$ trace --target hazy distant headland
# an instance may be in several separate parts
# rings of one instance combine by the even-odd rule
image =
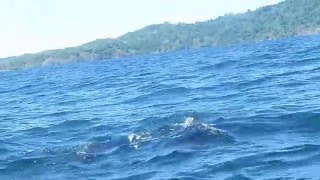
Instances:
[[[165,52],[183,49],[206,47],[235,44],[240,43],[253,42],[302,35],[316,34],[320,33],[320,0],[287,0],[276,5],[266,6],[253,11],[247,11],[246,13],[234,14],[228,14],[212,20],[190,24],[181,23],[177,24],[166,23],[148,26],[134,32],[130,32],[114,39],[99,39],[80,46],[56,50],[50,50],[34,54],[27,54],[20,56],[5,58],[0,59],[0,70],[4,70],[25,68],[53,64],[59,64],[71,62],[107,59],[115,57]]]

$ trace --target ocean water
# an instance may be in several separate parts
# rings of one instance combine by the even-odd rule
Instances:
[[[304,37],[225,47],[178,51],[176,52],[52,66],[21,70],[0,72],[0,180],[13,180],[106,179],[229,179],[320,179],[320,36]]]

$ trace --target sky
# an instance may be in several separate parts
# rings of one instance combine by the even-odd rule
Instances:
[[[246,12],[248,9],[253,10],[262,6],[276,4],[281,0],[0,0],[0,57],[5,57],[19,55],[26,53],[32,53],[49,49],[55,49],[79,45],[96,39],[105,38],[115,38],[125,33],[139,29],[147,25],[168,22],[175,23],[179,22],[192,23],[216,18],[227,13],[233,13]]]

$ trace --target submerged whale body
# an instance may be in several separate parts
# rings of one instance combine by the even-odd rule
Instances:
[[[151,130],[147,130],[140,132],[135,132],[128,135],[128,139],[130,143],[133,147],[138,148],[142,144],[146,143],[150,141],[158,141],[158,143],[164,143],[173,145],[190,144],[198,144],[200,145],[214,143],[219,143],[233,142],[234,138],[229,135],[224,131],[220,129],[215,128],[213,125],[197,122],[194,117],[186,117],[182,123],[176,123],[162,126],[156,129]]]

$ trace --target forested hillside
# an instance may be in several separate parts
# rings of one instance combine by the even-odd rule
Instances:
[[[183,23],[175,24],[166,23],[148,26],[138,31],[128,33],[115,39],[99,39],[77,47],[55,50],[51,50],[35,54],[29,54],[21,56],[0,59],[0,69],[11,69],[31,67],[52,64],[57,64],[78,61],[98,60],[124,56],[153,53],[172,51],[180,49],[184,49],[233,44],[239,43],[260,41],[279,38],[320,33],[320,0],[287,0],[276,5],[268,6],[257,9],[257,10],[239,14],[228,14],[209,21],[186,24]]]

